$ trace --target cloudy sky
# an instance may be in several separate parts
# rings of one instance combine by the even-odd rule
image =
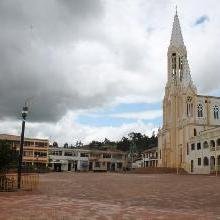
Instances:
[[[0,0],[0,133],[20,134],[20,111],[25,100],[31,96],[31,109],[26,127],[26,136],[45,137],[60,143],[68,142],[73,144],[78,140],[82,140],[85,144],[94,139],[102,140],[106,137],[113,140],[117,140],[131,131],[138,131],[149,135],[161,125],[162,115],[161,105],[166,81],[166,55],[171,33],[173,19],[176,3],[178,7],[178,11],[184,39],[187,48],[192,77],[200,94],[219,95],[220,69],[220,26],[220,0],[134,0],[37,0]]]

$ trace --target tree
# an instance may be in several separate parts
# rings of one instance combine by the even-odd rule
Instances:
[[[18,152],[16,150],[12,149],[10,144],[8,142],[4,141],[0,141],[0,172],[5,172],[9,169],[11,168],[15,168],[17,166],[18,158]]]
[[[81,141],[77,141],[76,143],[76,147],[80,147],[78,148],[83,147],[83,143]]]
[[[58,143],[57,142],[53,142],[53,147],[57,148],[58,147]]]
[[[133,145],[133,149],[131,150],[136,151],[132,153],[136,153],[139,154],[145,150],[158,145],[158,140],[157,135],[156,137],[154,132],[152,135],[152,137],[149,137],[144,134],[143,136],[141,133],[132,132],[128,134],[128,137],[124,137],[120,140],[122,141],[117,142],[117,149],[124,151],[129,151]]]
[[[68,148],[68,143],[65,143],[64,146],[64,148]]]
[[[130,146],[131,142],[130,141],[127,137],[123,137],[117,144],[117,149],[123,151],[129,151]]]
[[[94,140],[87,145],[90,147],[92,147],[97,148],[102,146],[102,142],[96,141]]]

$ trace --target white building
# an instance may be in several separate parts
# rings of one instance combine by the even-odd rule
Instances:
[[[143,167],[157,167],[158,163],[158,149],[157,147],[153,147],[153,148],[148,149],[144,151],[142,155],[144,156],[142,156],[143,158]]]
[[[187,169],[188,172],[199,174],[204,174],[215,173],[219,171],[220,171],[220,129],[218,128],[213,128],[215,129],[211,129],[200,132],[199,134],[191,138],[187,146],[187,158],[186,156],[188,166]]]
[[[49,164],[52,169],[58,171],[114,171],[123,171],[127,166],[127,154],[123,152],[116,150],[94,150],[79,148],[68,148],[50,147],[49,150]]]

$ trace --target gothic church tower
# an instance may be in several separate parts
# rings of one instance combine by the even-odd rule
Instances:
[[[178,16],[176,11],[173,24],[171,38],[167,54],[167,81],[165,89],[165,95],[163,101],[163,126],[158,131],[158,152],[159,150],[158,166],[163,167],[182,168],[189,172],[193,172],[202,173],[205,169],[208,163],[204,162],[204,167],[201,162],[204,153],[209,154],[214,151],[209,149],[209,143],[213,150],[216,142],[220,148],[220,137],[218,142],[213,141],[220,133],[220,97],[201,95],[197,94],[197,90],[191,78],[189,65],[188,63],[186,47],[184,43]],[[212,137],[210,143],[204,140]],[[220,155],[219,157],[219,164],[220,162]]]
[[[184,151],[185,141],[183,136],[189,136],[186,126],[188,124],[193,123],[193,117],[194,107],[193,102],[197,93],[197,90],[193,83],[191,78],[190,71],[187,58],[187,52],[186,47],[184,43],[180,25],[178,16],[176,11],[174,18],[170,43],[168,48],[167,57],[167,81],[165,90],[165,94],[163,102],[163,126],[159,133],[159,139],[160,157],[163,157],[163,166],[170,167],[176,167],[181,166],[184,160]],[[185,108],[187,101],[189,104],[187,108]]]

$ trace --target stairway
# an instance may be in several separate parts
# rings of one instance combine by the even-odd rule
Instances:
[[[159,167],[148,167],[144,168],[137,168],[130,171],[130,173],[137,174],[166,174],[171,173],[175,174],[177,173],[177,169],[175,168]],[[178,173],[181,174],[188,174],[183,168],[179,168]]]

